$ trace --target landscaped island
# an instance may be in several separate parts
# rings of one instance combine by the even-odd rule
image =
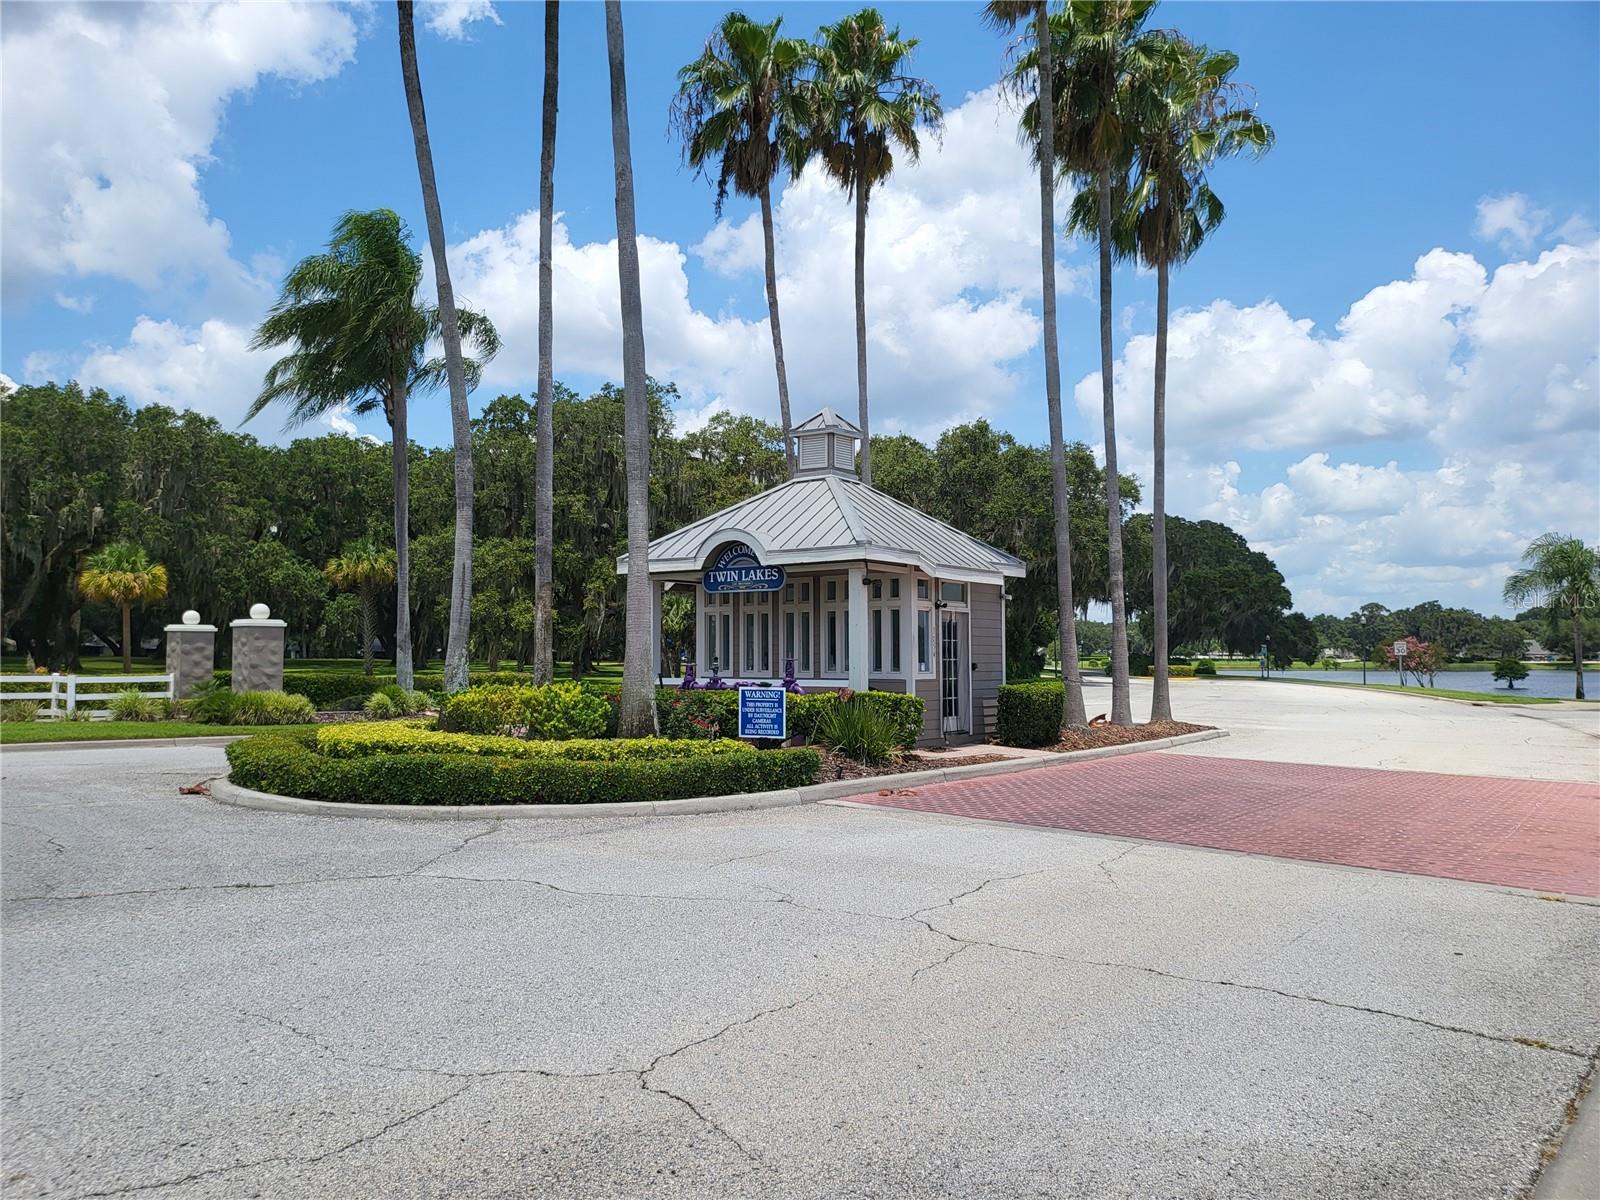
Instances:
[[[817,782],[827,752],[871,763],[889,760],[914,744],[922,723],[921,699],[881,692],[792,694],[787,697],[790,744],[765,747],[721,736],[736,725],[737,690],[657,689],[657,715],[662,737],[616,738],[618,690],[614,685],[566,684],[542,686],[494,684],[475,686],[445,698],[436,718],[326,725],[316,729],[265,733],[229,745],[230,781],[238,786],[302,799],[397,805],[577,804],[625,801],[660,801],[794,788]]]

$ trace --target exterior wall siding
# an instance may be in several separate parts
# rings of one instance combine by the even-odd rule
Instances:
[[[1004,673],[1004,648],[1002,630],[1002,612],[1004,601],[999,586],[974,584],[968,587],[970,608],[969,635],[971,646],[970,662],[974,664],[971,674],[971,732],[978,737],[989,737],[994,731],[983,727],[986,704],[997,700]]]
[[[931,677],[921,677],[916,680],[916,693],[924,702],[923,742],[928,743],[936,743],[941,740],[940,717],[940,698],[936,680]]]

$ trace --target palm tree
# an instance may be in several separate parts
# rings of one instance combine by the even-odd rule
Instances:
[[[1062,415],[1055,268],[1055,178],[1054,123],[1047,121],[1037,127],[1036,156],[1039,169],[1041,226],[1042,309],[1046,398],[1049,427],[1057,579],[1059,644],[1063,683],[1062,725],[1084,725],[1088,719],[1083,697],[1077,642],[1071,550],[1069,500]],[[1036,56],[1034,73],[1038,105],[1045,112],[1053,111],[1053,51],[1049,17],[1048,0],[989,0],[984,13],[988,24],[1008,31],[1029,20]]]
[[[443,346],[451,408],[454,454],[455,521],[452,578],[443,682],[447,691],[456,691],[468,685],[470,610],[472,586],[474,490],[471,428],[460,328],[447,259],[444,229],[417,61],[412,0],[397,0],[400,53],[405,96],[412,130],[429,239],[435,270],[440,336]]]
[[[610,83],[621,316],[623,334],[624,436],[628,497],[627,518],[626,640],[618,730],[621,737],[654,735],[657,728],[653,680],[656,665],[651,661],[652,625],[651,583],[648,570],[650,438],[641,291],[626,90],[624,42],[620,0],[605,0],[605,21]]]
[[[801,86],[801,99],[812,134],[811,144],[822,158],[827,173],[855,199],[855,302],[861,478],[868,486],[872,483],[868,400],[865,289],[866,222],[871,188],[891,175],[897,146],[914,162],[920,153],[919,125],[936,129],[942,124],[942,110],[937,92],[928,81],[903,73],[919,40],[901,37],[898,27],[887,29],[880,13],[869,7],[818,30],[818,42],[810,50],[813,77]]]
[[[291,270],[276,302],[255,333],[252,349],[293,347],[266,372],[262,390],[247,412],[246,422],[277,401],[287,405],[286,429],[347,408],[360,415],[381,409],[392,431],[397,602],[396,607],[395,656],[398,683],[409,691],[413,685],[409,576],[409,480],[407,406],[411,393],[437,387],[448,375],[444,360],[424,358],[429,341],[441,331],[440,311],[415,296],[421,281],[421,261],[400,218],[389,209],[345,213],[336,225],[326,253],[307,257]],[[486,316],[458,309],[458,324],[478,355],[462,361],[466,387],[476,386],[483,362],[499,349],[498,337]]]
[[[559,56],[559,0],[546,0],[544,42],[545,65],[541,130],[539,267],[538,388],[535,436],[535,613],[533,671],[535,683],[546,684],[553,680],[554,656],[553,617],[553,422],[554,398],[553,365],[553,245],[554,171],[558,100]]]
[[[729,189],[760,201],[764,241],[766,289],[777,382],[780,418],[788,477],[797,471],[791,439],[791,417],[778,302],[771,186],[781,163],[788,159],[793,173],[810,157],[797,83],[808,49],[800,40],[780,37],[781,17],[763,25],[736,11],[723,17],[699,58],[679,70],[679,90],[672,108],[671,123],[683,142],[686,162],[703,174],[713,158],[717,164],[716,214],[720,217]]]
[[[1239,58],[1166,33],[1164,53],[1152,61],[1152,118],[1142,131],[1136,153],[1136,178],[1113,224],[1113,251],[1120,257],[1134,257],[1157,274],[1157,296],[1153,398],[1152,574],[1153,662],[1152,722],[1172,720],[1168,671],[1168,575],[1165,518],[1165,423],[1170,271],[1189,260],[1225,216],[1224,206],[1208,184],[1207,170],[1217,160],[1246,152],[1264,154],[1274,142],[1274,130],[1257,117],[1250,92],[1232,79]],[[1087,225],[1088,213],[1079,212],[1075,224]]]
[[[168,588],[167,570],[162,564],[151,564],[143,548],[128,542],[116,542],[108,545],[88,558],[77,580],[81,595],[90,600],[118,604],[121,611],[121,645],[124,673],[132,673],[131,605],[155,602],[166,597]]]
[[[1505,603],[1516,606],[1536,599],[1546,608],[1552,635],[1557,634],[1558,619],[1564,616],[1571,621],[1574,655],[1575,699],[1584,701],[1584,619],[1600,609],[1600,549],[1587,545],[1578,537],[1548,533],[1534,540],[1522,556],[1525,568],[1511,573],[1503,587]]]
[[[347,546],[340,556],[329,560],[324,568],[324,577],[337,589],[356,592],[359,596],[361,620],[363,671],[369,678],[373,672],[372,645],[375,633],[376,599],[379,592],[395,585],[396,579],[396,550],[388,548],[380,548],[368,539]]]
[[[1149,119],[1149,80],[1161,56],[1165,39],[1143,29],[1156,0],[1069,0],[1062,12],[1051,19],[1053,50],[1057,52],[1056,86],[1053,91],[1056,146],[1063,170],[1095,188],[1096,218],[1094,236],[1099,248],[1099,302],[1102,405],[1108,538],[1108,596],[1112,612],[1112,723],[1131,725],[1120,484],[1117,462],[1113,373],[1112,294],[1113,224],[1119,198],[1124,195],[1140,130]],[[1030,123],[1037,128],[1038,107],[1033,105]],[[1035,66],[1024,57],[1019,70]]]

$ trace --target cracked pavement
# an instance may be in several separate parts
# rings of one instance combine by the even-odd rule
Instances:
[[[882,810],[818,806],[681,818],[452,822],[298,816],[233,809],[176,790],[222,768],[220,748],[14,754],[0,763],[3,804],[3,1194],[8,1197],[724,1197],[1263,1196],[1506,1197],[1526,1195],[1600,1049],[1600,907],[1483,886]]]

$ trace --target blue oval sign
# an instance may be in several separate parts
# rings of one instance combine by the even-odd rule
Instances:
[[[708,593],[774,591],[783,588],[786,577],[783,567],[761,565],[752,548],[742,543],[734,543],[723,549],[709,567],[703,573],[703,585]]]

